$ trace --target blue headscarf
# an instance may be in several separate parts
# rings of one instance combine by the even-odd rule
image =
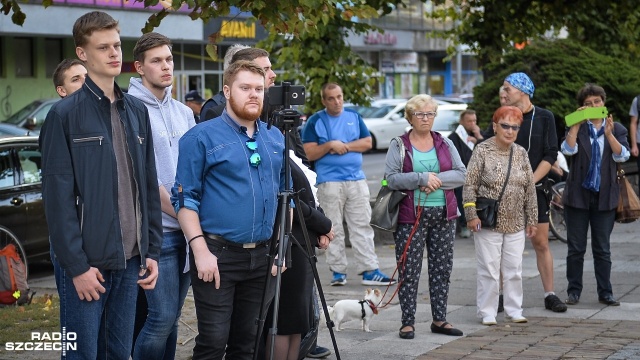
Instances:
[[[599,192],[601,179],[600,173],[601,171],[601,157],[600,146],[598,140],[598,138],[604,134],[605,125],[606,120],[603,120],[602,125],[596,134],[595,128],[591,122],[587,122],[589,129],[590,138],[593,139],[591,146],[591,158],[587,175],[582,184],[583,187],[594,192]]]
[[[518,73],[513,73],[507,76],[504,81],[508,82],[511,85],[521,91],[529,95],[530,98],[533,98],[534,90],[535,92],[535,87],[531,79],[525,73],[521,72],[516,72]]]

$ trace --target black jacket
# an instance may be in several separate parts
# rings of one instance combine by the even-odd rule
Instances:
[[[454,130],[448,137],[450,139],[457,150],[464,165],[467,167],[472,155],[472,151]]]
[[[110,112],[110,101],[88,76],[82,88],[53,106],[47,116],[39,138],[42,155],[43,197],[51,244],[56,258],[67,273],[73,277],[88,271],[90,266],[101,269],[114,270],[124,269],[126,264],[118,212],[116,162],[112,144],[112,134]],[[124,125],[137,193],[136,204],[139,216],[138,248],[144,265],[146,258],[159,259],[162,242],[161,212],[151,128],[147,109],[139,100],[123,92],[115,85],[118,112]]]

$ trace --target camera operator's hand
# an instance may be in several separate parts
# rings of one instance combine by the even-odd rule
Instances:
[[[276,276],[277,274],[277,267],[276,263],[278,258],[278,255],[276,255],[274,259],[274,263],[272,266],[271,272],[272,276]],[[283,260],[281,273],[284,273],[287,269],[287,268],[284,261]]]
[[[331,228],[330,232],[324,235],[326,236],[330,239],[328,240],[331,241],[333,240],[335,236],[334,230],[335,229]]]
[[[327,249],[331,241],[327,235],[320,235],[318,238],[318,248],[325,250]]]

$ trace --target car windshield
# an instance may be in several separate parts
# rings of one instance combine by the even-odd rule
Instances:
[[[14,114],[5,120],[4,121],[4,122],[14,124],[19,124],[23,119],[24,121],[25,116],[32,112],[40,106],[41,102],[37,101],[34,101],[18,111]]]
[[[459,115],[463,110],[438,110],[432,129],[434,131],[454,131],[458,124]]]

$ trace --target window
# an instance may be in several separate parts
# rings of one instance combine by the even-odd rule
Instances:
[[[51,78],[58,64],[63,60],[62,39],[47,38],[45,41],[45,65],[46,77]]]
[[[23,184],[32,184],[41,182],[41,154],[38,148],[34,146],[25,146],[17,149],[18,157],[19,159],[23,177]]]
[[[15,174],[14,167],[11,155],[11,150],[6,148],[0,150],[0,188],[5,188],[14,186]]]
[[[27,38],[16,37],[14,40],[14,49],[20,49],[15,51],[14,50],[15,64],[15,71],[16,77],[33,77],[35,72],[34,68],[33,45],[33,39]]]

